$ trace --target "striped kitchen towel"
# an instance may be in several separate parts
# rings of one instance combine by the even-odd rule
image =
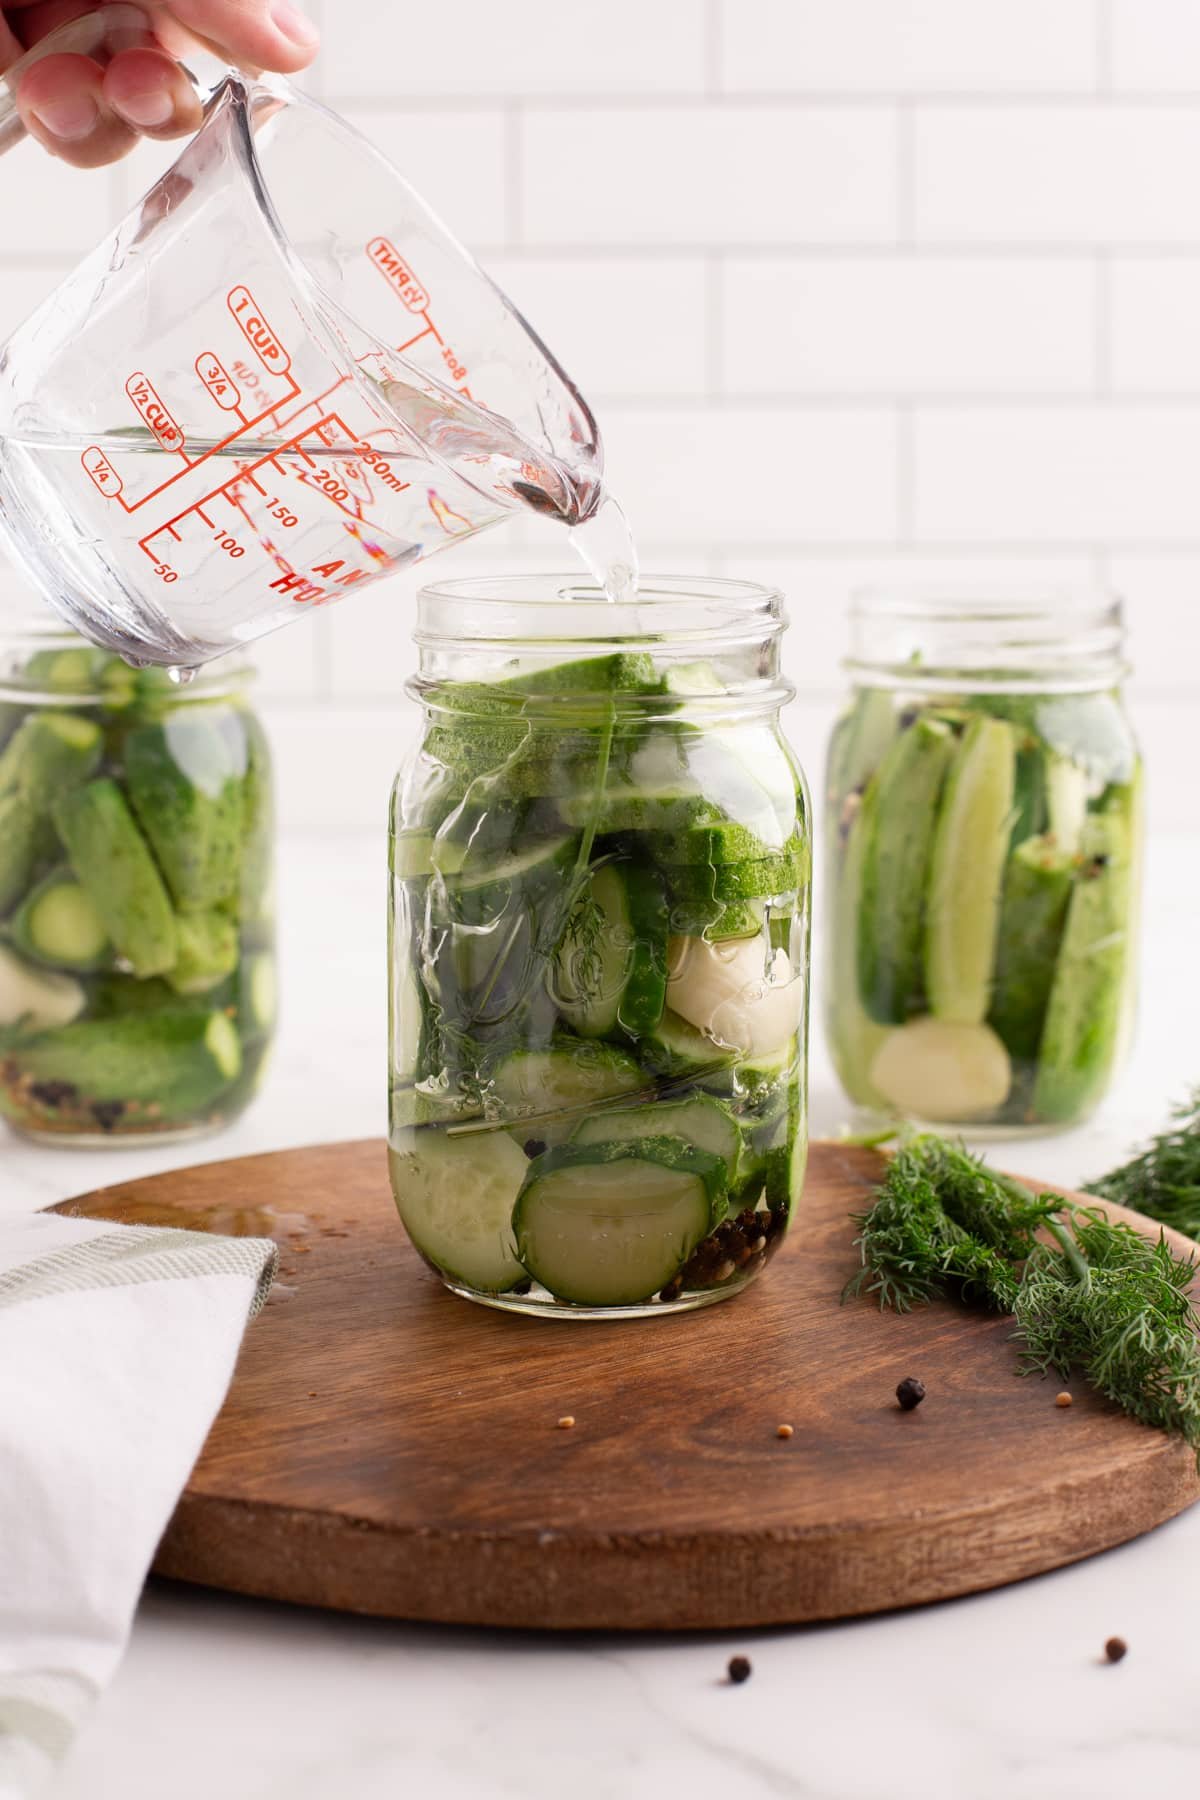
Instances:
[[[278,1256],[271,1240],[227,1238],[181,1230],[133,1227],[39,1214],[0,1219],[0,1800],[24,1800],[45,1785],[93,1701],[111,1679],[126,1645],[135,1607],[155,1550],[227,1391],[247,1322],[264,1304]]]

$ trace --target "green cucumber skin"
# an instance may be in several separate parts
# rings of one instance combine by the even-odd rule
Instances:
[[[1057,853],[1050,841],[1039,837],[1019,846],[1008,862],[1002,903],[993,994],[988,1022],[1004,1042],[1015,1064],[1032,1063],[1037,1056],[1073,885],[1073,862]]]
[[[141,725],[130,731],[124,744],[125,778],[133,810],[161,868],[174,901],[183,910],[200,911],[238,899],[241,883],[248,750],[241,715],[235,708],[198,706],[193,713],[178,713],[157,724]]]
[[[57,797],[91,778],[100,764],[104,738],[99,726],[81,713],[49,710],[28,713],[0,755],[0,794],[21,793],[36,810],[45,811]]]
[[[751,900],[783,895],[796,890],[801,872],[797,855],[773,855],[759,861],[731,863],[722,865],[682,864],[665,866],[664,871],[673,900],[686,907],[701,902],[715,902],[721,908]]]
[[[245,709],[238,709],[238,717],[245,736],[246,757],[241,818],[240,910],[243,923],[270,920],[275,831],[275,807],[270,746],[264,729],[254,714]]]
[[[858,827],[866,835],[857,926],[857,970],[860,1000],[867,1013],[880,1024],[900,1024],[922,1009],[924,994],[924,947],[925,897],[940,798],[955,741],[949,726],[919,717],[893,744],[865,791]]]
[[[162,974],[173,967],[178,951],[178,935],[174,913],[163,882],[120,788],[110,779],[101,779],[66,795],[54,808],[55,824],[68,853],[70,863],[106,927],[113,944],[139,977]]]
[[[840,809],[849,796],[861,792],[889,749],[899,730],[894,696],[885,690],[873,688],[859,688],[851,705],[835,726],[827,760],[826,791],[831,805]]]
[[[1130,933],[1135,875],[1128,823],[1118,814],[1093,814],[1085,821],[1081,865],[1072,892],[1039,1049],[1039,1060],[1033,1092],[1033,1111],[1038,1119],[1066,1124],[1083,1118],[1104,1093],[1116,1058],[1134,947]]]
[[[177,921],[178,951],[175,963],[165,976],[168,984],[176,993],[187,996],[208,994],[235,973],[239,958],[239,941],[236,922],[221,911],[214,909],[205,913],[182,914]]]
[[[1018,747],[1015,766],[1012,827],[1009,838],[1010,853],[1015,852],[1019,845],[1042,834],[1046,829],[1048,820],[1046,797],[1046,758],[1041,746],[1027,747]]]
[[[0,795],[0,917],[6,916],[24,897],[32,884],[38,864],[53,850],[55,839],[49,822],[22,792]]]
[[[199,1113],[217,1101],[240,1072],[240,1064],[231,1070],[222,1066],[209,1045],[214,1019],[224,1015],[202,1012],[183,1012],[85,1020],[30,1038],[4,1055],[5,1085],[27,1085],[56,1083],[76,1091],[67,1103],[73,1106],[120,1104],[136,1108],[145,1120],[148,1108],[158,1108],[157,1118],[171,1120]]]

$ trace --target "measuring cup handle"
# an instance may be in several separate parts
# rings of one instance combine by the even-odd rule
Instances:
[[[156,42],[152,24],[146,13],[133,4],[112,3],[68,21],[51,32],[0,76],[0,154],[10,150],[26,136],[26,130],[17,108],[17,96],[21,80],[30,68],[48,56],[62,53],[90,55],[100,52],[114,54],[120,50],[148,46]]]

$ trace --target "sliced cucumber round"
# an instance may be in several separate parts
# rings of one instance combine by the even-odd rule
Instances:
[[[1014,796],[1016,742],[1012,726],[1001,720],[979,715],[967,729],[951,763],[937,819],[930,864],[924,947],[925,982],[930,1009],[936,1017],[957,1023],[980,1024],[986,1017],[989,1007]]]
[[[725,1211],[725,1166],[720,1158],[668,1137],[592,1146],[570,1145],[547,1152],[532,1163],[512,1213],[520,1259],[532,1275],[557,1298],[582,1305],[617,1306],[646,1300],[663,1288]]]
[[[46,877],[29,895],[13,920],[13,940],[28,957],[53,967],[78,972],[89,972],[102,966],[112,956],[108,933],[91,900],[70,869],[61,869]]]
[[[415,1247],[444,1274],[482,1292],[501,1293],[523,1280],[526,1273],[517,1256],[512,1226],[513,1207],[530,1166],[523,1152],[503,1130],[451,1136],[437,1128],[394,1131],[389,1146],[389,1168],[396,1207]]]
[[[665,892],[661,879],[654,870],[623,860],[594,869],[569,918],[550,972],[551,992],[564,1019],[583,1037],[609,1037],[619,1026],[635,1037],[653,1029],[663,1012],[667,979],[666,952],[669,924]]]
[[[547,1049],[516,1050],[501,1062],[493,1078],[492,1093],[514,1123],[537,1121],[536,1136],[550,1144],[564,1141],[585,1109],[646,1087],[645,1076],[633,1059],[609,1045],[562,1037]]]
[[[729,1186],[736,1180],[742,1136],[728,1107],[708,1095],[694,1094],[678,1101],[652,1101],[643,1106],[607,1112],[585,1118],[575,1129],[570,1140],[573,1145],[593,1145],[630,1142],[664,1136],[675,1137],[723,1160]]]

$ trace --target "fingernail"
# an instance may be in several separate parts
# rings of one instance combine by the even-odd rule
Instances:
[[[90,135],[99,122],[99,111],[93,99],[88,94],[78,94],[44,102],[31,110],[45,131],[52,136],[66,142],[80,141]]]
[[[168,91],[154,89],[123,97],[119,102],[112,102],[119,114],[139,129],[150,130],[163,126],[173,117],[174,103]]]
[[[277,29],[294,43],[305,48],[312,47],[318,42],[319,34],[317,27],[287,0],[278,0],[271,13],[272,20]]]

